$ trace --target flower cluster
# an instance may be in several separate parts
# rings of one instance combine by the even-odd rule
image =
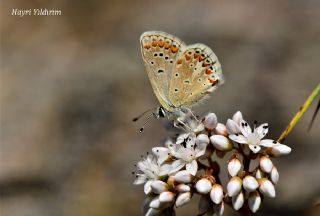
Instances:
[[[187,124],[190,129],[187,133],[183,133],[167,140],[162,147],[155,147],[150,154],[137,163],[136,179],[133,184],[144,184],[144,191],[147,196],[143,205],[144,215],[174,215],[174,208],[187,204],[196,193],[200,195],[198,215],[209,214],[223,215],[225,205],[230,205],[237,211],[248,207],[254,214],[259,208],[263,197],[276,197],[275,186],[279,179],[279,173],[270,158],[290,154],[291,148],[270,139],[263,139],[268,132],[268,123],[258,126],[255,120],[253,128],[244,120],[239,110],[225,124],[219,123],[215,114],[210,113],[200,120],[190,120]],[[226,152],[231,152],[231,156],[227,162],[229,180],[225,183],[221,182],[220,175],[220,166],[216,159],[226,157]],[[258,161],[256,168],[249,165],[252,161]]]

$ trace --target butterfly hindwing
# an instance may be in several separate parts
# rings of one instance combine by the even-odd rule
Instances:
[[[142,34],[140,40],[141,46],[141,50],[146,69],[153,89],[160,103],[165,109],[170,111],[172,109],[172,105],[169,99],[169,87],[171,76],[172,71],[174,66],[176,62],[177,57],[181,51],[181,48],[185,46],[181,40],[169,34],[163,32],[155,31],[150,31]]]
[[[200,101],[204,99],[212,92],[217,88],[217,86],[223,83],[223,78],[221,69],[221,65],[218,60],[216,56],[210,48],[205,45],[201,44],[193,44],[195,45],[190,45],[184,48],[177,58],[171,74],[169,89],[169,99],[173,105],[173,106],[178,107],[185,106],[190,107],[194,105]]]

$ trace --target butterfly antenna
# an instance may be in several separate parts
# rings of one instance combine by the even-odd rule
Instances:
[[[156,118],[156,117],[155,113],[151,113],[151,114],[147,116],[145,121],[141,128],[140,128],[139,132],[142,133],[144,129],[144,128],[150,121],[150,119],[155,118]]]
[[[156,109],[158,107],[154,107],[154,108],[149,109],[145,111],[138,116],[132,119],[133,122],[134,120],[134,122],[138,120],[147,113]]]

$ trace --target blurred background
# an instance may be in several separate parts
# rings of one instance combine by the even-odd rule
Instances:
[[[166,31],[179,37],[188,44],[200,42],[210,46],[220,59],[227,82],[217,90],[209,100],[196,109],[197,115],[213,110],[223,124],[239,109],[248,121],[269,122],[270,128],[268,138],[277,138],[312,90],[319,83],[320,53],[320,2],[316,0],[246,1],[239,2],[178,0],[174,1],[148,1],[112,0],[106,1],[46,0],[12,0],[1,2],[1,91],[0,204],[1,216],[76,216],[141,215],[140,207],[144,197],[142,186],[132,186],[134,178],[131,173],[140,156],[161,143],[170,133],[164,128],[164,121],[153,121],[142,134],[138,132],[142,122],[132,123],[132,118],[149,108],[159,105],[148,81],[140,53],[139,38],[144,31],[153,30]],[[315,104],[285,141],[293,150],[289,156],[274,160],[280,173],[280,181],[276,188],[278,196],[274,199],[266,199],[257,215],[311,215],[311,211],[320,200],[319,144],[320,136],[320,122],[318,117],[309,133],[307,128],[315,108]],[[56,9],[63,11],[61,16],[11,16],[12,9],[27,9],[31,8]],[[177,215],[197,215],[197,196],[195,201],[177,211]],[[235,214],[227,209],[227,215]]]

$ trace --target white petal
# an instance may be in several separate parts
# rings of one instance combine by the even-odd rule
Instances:
[[[255,192],[250,194],[249,198],[248,199],[248,204],[250,209],[253,213],[257,212],[258,208],[259,209],[261,202],[261,198],[258,192],[257,191]]]
[[[164,191],[167,190],[168,186],[167,183],[164,182],[159,180],[155,180],[157,181],[153,181],[151,185],[152,191],[154,193],[159,194]]]
[[[185,133],[181,134],[177,137],[176,142],[176,144],[181,144],[185,142],[188,138],[190,134],[188,133]]]
[[[160,165],[165,161],[167,160],[169,156],[169,152],[170,152],[168,148],[162,147],[154,147],[156,148],[152,148],[152,152],[157,156],[158,160],[157,160]]]
[[[250,150],[254,153],[258,153],[261,149],[261,147],[257,145],[249,145]]]
[[[226,125],[227,132],[230,134],[238,134],[240,131],[239,125],[234,121],[230,119],[228,119]]]
[[[224,212],[224,202],[222,202],[219,204],[214,205],[214,211],[217,216],[222,216]]]
[[[141,174],[137,175],[135,180],[133,184],[135,185],[139,185],[145,183],[147,180],[147,178],[145,174]]]
[[[241,112],[239,111],[237,111],[233,116],[232,118],[234,122],[235,121],[239,126],[242,119],[243,121],[243,117]]]
[[[223,198],[223,190],[222,186],[218,184],[214,184],[212,187],[210,194],[211,199],[213,203],[218,204],[222,202]]]
[[[246,191],[249,192],[255,191],[259,186],[259,184],[257,180],[253,176],[247,175],[243,180],[243,186]]]
[[[279,157],[284,155],[288,155],[291,151],[291,148],[285,145],[281,144],[277,144],[275,145],[271,148],[271,152],[270,154],[275,157]]]
[[[261,170],[267,173],[270,173],[272,169],[273,165],[273,164],[269,157],[264,156],[260,158],[260,166]]]
[[[198,165],[196,160],[194,160],[190,163],[186,164],[186,170],[190,172],[189,173],[193,175],[194,176],[195,176],[198,169]]]
[[[274,143],[275,141],[271,139],[263,139],[265,140],[261,140],[259,144],[260,146],[267,147],[272,147],[276,144]]]
[[[270,174],[271,181],[275,184],[277,184],[277,183],[279,180],[279,172],[278,172],[276,167],[274,165],[273,167]]]
[[[201,178],[198,182],[197,180],[196,187],[197,191],[201,194],[207,194],[211,191],[212,185],[212,184],[208,179],[204,178],[202,180]]]
[[[230,160],[228,164],[228,171],[229,173],[232,177],[237,175],[239,172],[242,166],[240,160],[236,158],[234,158]]]
[[[268,132],[268,123],[264,123],[262,124],[254,130],[257,131],[258,134],[261,140]]]
[[[238,177],[237,176],[232,178],[231,178],[227,185],[227,189],[228,195],[232,197],[238,194],[241,190],[242,184],[242,180]]]
[[[246,138],[242,135],[235,134],[231,134],[230,136],[229,134],[229,138],[234,141],[241,144],[247,144],[248,142]]]
[[[167,191],[162,192],[159,196],[159,198],[160,202],[164,203],[165,202],[171,202],[174,200],[175,194],[173,192]]]
[[[151,185],[153,181],[151,180],[150,180],[146,182],[144,186],[144,193],[147,195],[151,193],[152,191]]]
[[[207,145],[207,143],[200,143],[196,145],[195,152],[196,153],[195,157],[197,158],[205,154],[206,149]]]
[[[160,176],[164,176],[169,174],[168,173],[171,171],[172,167],[171,164],[163,164],[162,166],[161,164],[160,170],[158,175]]]
[[[172,174],[178,171],[184,167],[186,163],[180,159],[176,160],[171,164],[171,169],[169,173],[170,174]]]
[[[217,119],[216,114],[212,113],[210,113],[206,115],[204,121],[204,123],[203,121],[205,127],[212,130],[213,129],[215,128],[218,122]]]
[[[267,196],[272,198],[276,196],[274,185],[267,179],[265,178],[263,178],[258,180],[260,186],[259,188],[260,192]]]
[[[244,202],[244,196],[242,192],[237,195],[233,197],[232,196],[232,201],[233,207],[236,211],[238,210],[243,206]]]
[[[176,207],[180,207],[186,204],[190,201],[191,197],[191,193],[189,192],[184,192],[186,193],[179,194],[176,200]]]
[[[191,182],[191,181],[193,177],[190,173],[190,172],[186,170],[182,170],[182,171],[177,172],[174,177],[175,180],[182,183],[187,183]]]
[[[245,120],[241,120],[240,123],[240,130],[242,134],[246,137],[250,134],[252,133],[251,127],[249,125]]]
[[[223,151],[228,151],[232,149],[233,147],[233,146],[229,139],[221,135],[212,135],[210,138],[211,142],[216,149]]]
[[[225,125],[221,123],[218,123],[215,129],[215,133],[219,135],[227,136],[228,134],[227,129]]]

